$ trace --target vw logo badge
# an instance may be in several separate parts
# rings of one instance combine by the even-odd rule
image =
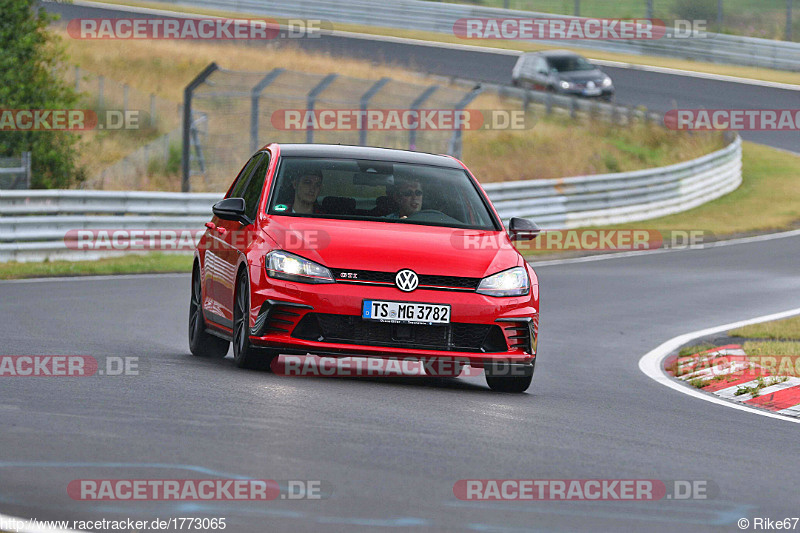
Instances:
[[[592,89],[596,87],[595,82],[591,81],[590,80],[587,84],[587,88]]]
[[[417,274],[413,271],[409,269],[405,269],[397,272],[395,279],[396,286],[401,290],[405,292],[410,292],[415,290],[419,284],[419,280]]]

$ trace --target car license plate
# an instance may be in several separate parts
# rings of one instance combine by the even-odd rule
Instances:
[[[394,323],[425,324],[450,324],[450,305],[441,304],[364,300],[362,310],[362,318],[366,320]]]
[[[600,95],[603,91],[599,88],[588,88],[584,90],[583,94],[586,96],[593,96]]]

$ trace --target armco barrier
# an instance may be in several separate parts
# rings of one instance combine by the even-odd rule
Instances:
[[[737,136],[729,145],[718,151],[690,161],[659,168],[624,173],[486,184],[484,188],[505,222],[513,216],[529,217],[546,229],[567,228],[641,220],[686,210],[723,195],[737,188],[741,182],[741,140]],[[49,190],[45,191],[7,191],[0,193],[0,262],[52,259],[92,259],[102,254],[68,249],[63,238],[69,230],[84,229],[203,229],[203,224],[210,219],[210,206],[222,196],[215,193],[172,193]]]
[[[337,0],[273,0],[266,2],[255,0],[165,0],[171,3],[255,14],[273,17],[298,17],[324,20],[336,23],[396,28],[452,34],[454,23],[461,18],[552,18],[568,19],[573,17],[561,15],[418,0],[351,0],[344,2]],[[674,38],[670,30],[662,39],[616,41],[598,40],[540,41],[544,43],[631,54],[654,55],[794,71],[800,70],[800,43],[789,42],[713,33],[687,38]],[[475,44],[470,40],[464,40],[464,44]]]

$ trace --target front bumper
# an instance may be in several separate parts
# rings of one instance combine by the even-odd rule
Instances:
[[[279,350],[283,353],[346,356],[351,355],[395,359],[437,359],[454,360],[480,367],[486,361],[506,361],[516,364],[530,364],[535,359],[538,328],[538,313],[531,295],[508,298],[495,298],[471,292],[458,292],[423,290],[405,293],[391,287],[364,287],[339,283],[320,285],[304,285],[269,278],[264,280],[265,287],[255,290],[252,295],[250,340],[255,345]],[[451,325],[415,325],[383,323],[364,320],[360,317],[363,299],[444,303],[451,305]]]

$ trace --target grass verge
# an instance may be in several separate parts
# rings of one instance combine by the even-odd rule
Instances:
[[[655,230],[694,229],[710,231],[717,237],[721,236],[791,229],[800,219],[800,190],[797,186],[797,173],[800,166],[800,156],[749,142],[743,142],[743,182],[738,189],[722,197],[685,212],[638,222],[609,226],[610,229],[651,229]]]
[[[727,334],[733,337],[756,338],[778,340],[789,340],[800,341],[800,316],[783,320],[751,325],[729,331]]]
[[[40,262],[14,262],[0,263],[0,279],[4,280],[43,277],[126,274],[149,273],[191,272],[193,256],[185,254],[150,253],[100,259],[93,261],[62,261]]]

